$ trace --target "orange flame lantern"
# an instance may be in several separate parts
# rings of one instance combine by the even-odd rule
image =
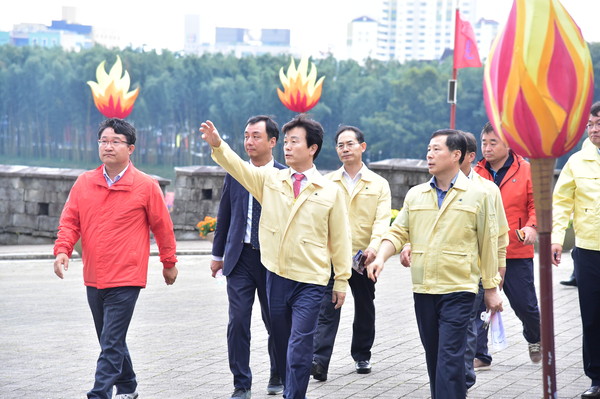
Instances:
[[[312,62],[310,73],[308,73],[308,66],[309,62],[307,57],[303,57],[300,62],[297,70],[293,57],[287,71],[287,76],[283,71],[283,66],[279,72],[280,80],[284,88],[284,92],[277,88],[279,98],[283,104],[292,111],[300,113],[306,112],[314,107],[318,102],[321,96],[322,90],[322,85],[325,77],[321,77],[317,82],[317,67]]]
[[[493,44],[485,69],[484,78],[484,96],[487,113],[496,131],[516,153],[529,158],[557,158],[570,151],[577,143],[584,132],[593,96],[593,68],[590,53],[578,27],[558,0],[515,0],[506,27]]]
[[[554,340],[551,247],[552,213],[552,187],[555,158],[564,154],[575,146],[584,132],[593,97],[593,68],[590,53],[578,27],[558,0],[514,0],[505,30],[496,38],[487,61],[484,73],[484,98],[488,116],[495,130],[515,152],[530,159],[539,237],[539,261],[541,328],[541,345],[543,349],[543,378],[545,399],[556,399],[556,381]]]
[[[121,60],[118,55],[116,61],[107,75],[105,68],[105,60],[98,65],[96,72],[97,82],[89,81],[87,83],[91,88],[93,96],[94,102],[97,108],[105,117],[110,118],[114,117],[123,119],[127,117],[133,109],[134,103],[139,93],[139,88],[128,92],[130,84],[130,78],[127,71],[123,72]]]

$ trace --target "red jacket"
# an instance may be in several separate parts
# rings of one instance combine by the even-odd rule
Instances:
[[[162,192],[156,180],[138,170],[131,164],[120,180],[108,187],[101,166],[94,170],[83,173],[73,185],[59,221],[58,236],[54,248],[54,255],[65,252],[70,258],[75,244],[81,236],[82,242],[84,285],[100,289],[123,286],[146,286],[150,245],[150,229],[154,233],[163,266],[170,269],[177,262],[175,240],[172,222],[164,200]]]
[[[534,254],[534,245],[525,245],[518,240],[515,230],[527,226],[533,227],[537,228],[536,215],[534,206],[533,189],[531,175],[530,164],[522,156],[518,155],[511,151],[514,160],[499,186],[507,219],[509,224],[509,244],[507,248],[507,258],[511,259],[520,258],[533,258]],[[493,182],[494,178],[486,168],[487,160],[483,159],[475,166],[474,170],[481,176]]]

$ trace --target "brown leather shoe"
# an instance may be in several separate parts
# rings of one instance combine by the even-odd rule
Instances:
[[[529,343],[528,346],[529,354],[530,358],[533,363],[540,363],[542,359],[541,346],[540,342],[536,343]]]
[[[491,369],[491,364],[489,363],[487,363],[477,358],[475,358],[474,361],[474,371],[486,371]]]

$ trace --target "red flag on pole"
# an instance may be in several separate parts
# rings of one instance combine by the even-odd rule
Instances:
[[[469,67],[481,67],[482,65],[478,52],[474,30],[469,22],[461,20],[458,10],[457,9],[456,16],[455,38],[454,57],[454,69]]]

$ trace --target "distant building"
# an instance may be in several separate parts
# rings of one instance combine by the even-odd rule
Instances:
[[[361,16],[351,21],[348,25],[348,38],[347,42],[348,54],[348,58],[361,62],[368,58],[375,58],[377,46],[378,22],[375,20],[367,16]]]
[[[94,26],[92,30],[92,42],[109,48],[120,47],[121,39],[120,33],[118,30],[104,27],[100,27]]]
[[[200,54],[202,45],[209,45],[205,39],[202,34],[200,16],[198,15],[185,15],[184,28],[184,52],[190,54]]]
[[[90,48],[96,43],[109,47],[118,46],[119,36],[114,30],[106,30],[76,23],[76,7],[63,7],[62,12],[63,16],[61,20],[53,20],[50,26],[40,24],[22,23],[14,25],[13,30],[8,33],[8,41],[5,35],[0,35],[0,44],[11,44],[17,46],[29,46],[52,47],[59,46],[67,50],[76,51],[86,48]]]
[[[476,34],[479,53],[482,60],[487,58],[490,51],[491,45],[493,41],[499,32],[500,28],[500,24],[496,21],[482,18],[474,25],[474,30]]]
[[[261,29],[261,41],[263,45],[270,46],[277,46],[290,47],[290,30],[286,29]]]
[[[379,22],[376,58],[383,60],[398,60],[402,62],[410,60],[430,60],[439,59],[446,48],[453,48],[454,34],[455,0],[438,0],[434,1],[422,0],[383,0]],[[476,0],[459,0],[459,6],[462,19],[473,22],[476,14]]]
[[[214,53],[218,52],[227,54],[232,53],[239,57],[248,55],[275,54],[289,53],[290,49],[290,29],[251,29],[236,27],[217,27],[213,28],[213,33],[209,38],[208,30],[213,27],[202,23],[202,18],[197,15],[185,15],[185,36],[184,51],[188,54],[193,54]]]

